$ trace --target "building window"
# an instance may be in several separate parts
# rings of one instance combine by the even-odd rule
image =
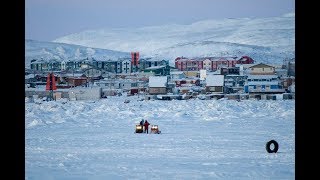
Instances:
[[[270,85],[266,85],[265,88],[266,90],[270,90]]]

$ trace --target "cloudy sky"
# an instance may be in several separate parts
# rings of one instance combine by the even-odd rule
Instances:
[[[295,4],[294,0],[208,0],[115,0],[25,0],[25,35],[27,39],[46,41],[51,41],[59,37],[91,29],[121,27],[135,27],[166,24],[170,23],[185,24],[189,24],[196,21],[210,19],[234,18],[247,17],[269,17],[281,15],[295,11]]]

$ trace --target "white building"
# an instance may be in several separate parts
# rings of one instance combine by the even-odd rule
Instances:
[[[209,74],[208,76],[207,74],[206,83],[206,92],[221,93],[225,92],[224,91],[223,86],[224,88],[224,75],[217,75]]]
[[[122,72],[123,74],[127,74],[131,73],[131,62],[128,58],[127,60],[123,60],[122,63]]]
[[[149,94],[166,94],[167,92],[167,86],[168,80],[167,76],[150,76],[149,79]]]

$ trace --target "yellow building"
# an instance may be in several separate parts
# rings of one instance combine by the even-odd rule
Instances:
[[[254,75],[274,75],[275,73],[275,67],[273,66],[262,63],[260,63],[249,67],[249,74]]]
[[[186,75],[184,76],[191,77],[191,76],[194,77],[198,77],[200,73],[199,71],[184,71],[182,72]]]

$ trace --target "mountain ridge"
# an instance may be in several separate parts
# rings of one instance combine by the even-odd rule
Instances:
[[[246,55],[251,57],[257,62],[261,62],[275,64],[281,64],[285,58],[295,58],[295,13],[288,13],[278,17],[260,18],[229,18],[214,20],[210,19],[196,22],[187,25],[179,24],[167,24],[163,25],[127,28],[102,28],[94,30],[89,30],[76,33],[61,37],[51,42],[44,42],[26,39],[26,62],[33,58],[56,59],[79,59],[88,57],[117,59],[123,57],[130,57],[130,52],[135,51],[140,51],[140,57],[151,57],[169,60],[172,65],[175,58],[179,56],[190,57],[219,56],[231,55],[240,57]]]
[[[281,16],[265,18],[229,18],[214,20],[203,20],[186,25],[182,24],[168,24],[155,26],[151,26],[128,28],[102,28],[95,30],[90,30],[72,34],[58,38],[53,42],[63,42],[115,50],[124,51],[138,51],[143,55],[152,57],[159,56],[171,60],[179,56],[190,56],[194,57],[198,56],[215,55],[219,55],[223,51],[231,54],[235,52],[243,52],[243,55],[251,55],[259,61],[280,63],[285,58],[294,58],[295,50],[295,13],[288,13]],[[182,48],[181,44],[189,45]],[[267,52],[262,51],[267,49]]]
[[[30,63],[32,59],[42,59],[46,61],[55,60],[59,61],[66,60],[81,60],[89,57],[93,57],[97,59],[103,58],[104,59],[109,59],[116,60],[119,58],[130,57],[130,53],[128,52],[115,51],[106,49],[98,48],[93,48],[84,46],[65,43],[61,43],[41,41],[29,39],[25,39],[25,66],[30,68]]]

